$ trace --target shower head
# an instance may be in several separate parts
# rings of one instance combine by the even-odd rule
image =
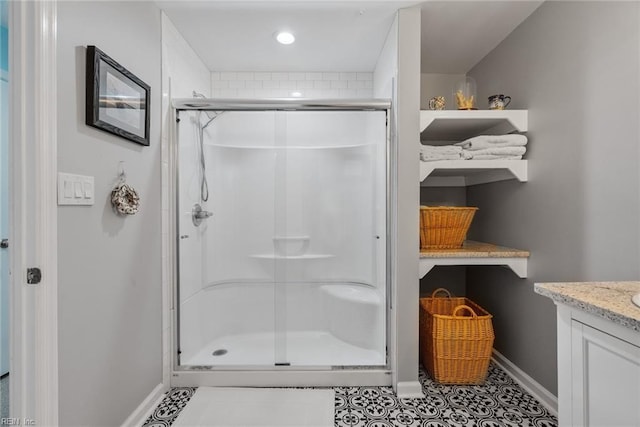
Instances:
[[[203,127],[203,129],[207,127],[217,116],[219,114],[214,113],[213,117],[208,110],[203,112],[208,116],[209,120]],[[198,98],[207,99],[207,98],[204,94],[197,92],[194,90],[192,94],[194,98]]]
[[[202,129],[204,129],[210,125],[218,116],[224,113],[224,111],[217,111],[213,112],[204,110],[203,111],[207,116],[209,120],[202,126]],[[198,98],[207,99],[207,98],[204,94],[197,92],[194,90],[192,93],[194,98]]]

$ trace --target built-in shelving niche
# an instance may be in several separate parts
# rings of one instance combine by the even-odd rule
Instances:
[[[421,141],[460,141],[477,135],[502,134],[513,132],[526,132],[528,128],[528,110],[482,110],[466,111],[444,110],[439,111],[423,110],[420,114]],[[528,181],[527,160],[444,160],[431,162],[420,162],[420,180],[422,186],[439,187],[463,187],[513,179],[523,182]],[[422,279],[434,266],[495,265],[509,267],[519,278],[527,278],[528,251],[497,246],[489,243],[466,241],[461,249],[426,251],[420,252],[419,274]]]

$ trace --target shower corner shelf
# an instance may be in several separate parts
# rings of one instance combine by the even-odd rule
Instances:
[[[493,265],[509,267],[519,278],[527,278],[527,264],[530,253],[527,251],[509,248],[496,245],[468,240],[464,242],[463,247],[458,249],[430,250],[420,251],[419,274],[420,278],[424,277],[434,266],[441,266]]]
[[[329,254],[314,254],[292,255],[283,255],[271,253],[272,254],[258,254],[250,255],[250,257],[255,258],[261,259],[280,260],[311,260],[326,259],[335,257],[335,255]]]
[[[420,162],[420,178],[421,186],[426,187],[462,187],[488,183],[506,180],[516,179],[521,182],[526,182],[528,179],[528,160],[499,160],[444,160],[428,162]]]

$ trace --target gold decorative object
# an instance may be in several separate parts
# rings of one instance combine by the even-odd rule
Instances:
[[[461,89],[456,92],[456,100],[457,106],[459,110],[470,110],[475,108],[475,100],[473,95],[472,95],[468,98],[465,97]]]
[[[453,94],[456,100],[457,108],[460,110],[475,110],[476,108],[477,92],[475,79],[465,76],[464,78],[458,81],[454,87]]]

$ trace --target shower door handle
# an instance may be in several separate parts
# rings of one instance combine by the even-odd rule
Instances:
[[[0,248],[5,249],[9,247],[9,240],[5,238],[0,241]]]

